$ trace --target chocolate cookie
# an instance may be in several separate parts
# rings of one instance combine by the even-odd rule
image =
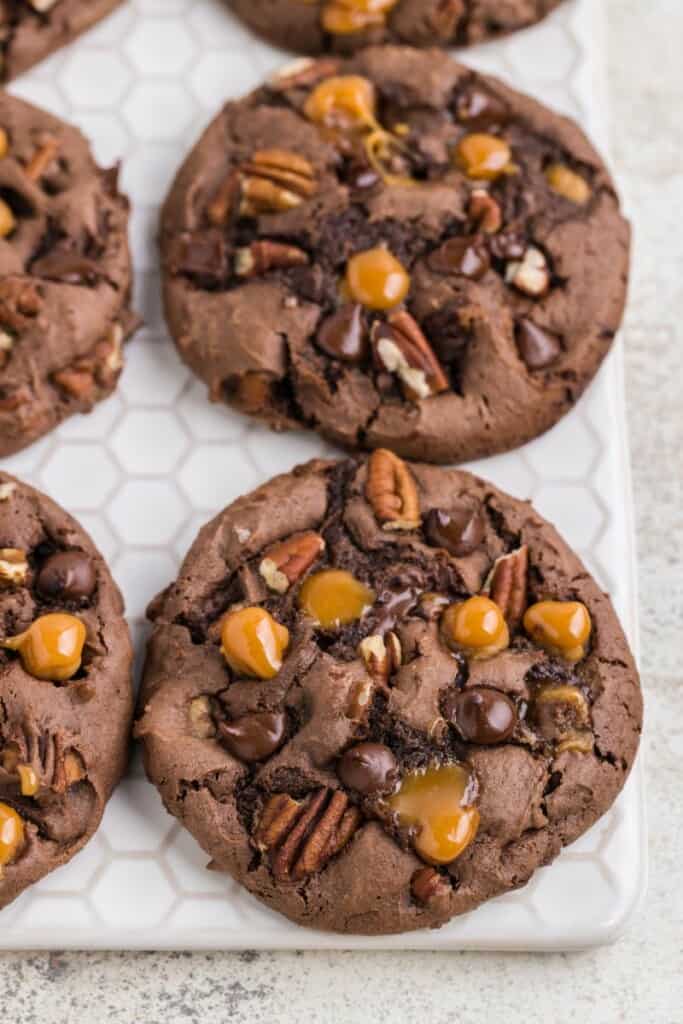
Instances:
[[[300,923],[339,931],[378,934],[435,926],[525,882],[598,819],[614,801],[630,769],[638,746],[642,709],[637,671],[612,605],[554,529],[530,508],[469,473],[407,463],[381,448],[364,461],[311,462],[241,498],[201,530],[176,580],[149,608],[155,626],[148,650],[138,734],[144,741],[146,768],[169,810],[188,828],[215,862],[270,906]]]
[[[324,59],[298,64],[240,102],[226,105],[180,170],[163,212],[162,241],[167,319],[183,359],[207,382],[212,399],[228,401],[281,427],[308,425],[346,447],[390,447],[402,455],[433,461],[464,460],[515,447],[549,428],[574,404],[606,354],[623,313],[630,234],[603,163],[576,125],[495,81],[456,64],[443,52],[386,47],[370,49],[349,60]]]
[[[131,645],[121,597],[101,555],[76,521],[44,495],[0,471],[0,908],[9,903],[25,888],[69,860],[87,843],[99,825],[107,801],[125,768],[132,708]]]
[[[232,9],[254,30],[279,46],[307,54],[353,52],[365,46],[383,43],[401,43],[416,46],[463,46],[484,42],[537,23],[558,6],[561,0],[229,0]]]
[[[76,37],[99,21],[120,4],[123,0],[0,0],[0,81],[9,81]]]
[[[130,309],[131,266],[127,240],[128,202],[117,189],[117,170],[103,170],[95,164],[86,141],[75,128],[7,94],[0,94],[0,457],[23,448],[75,412],[86,412],[113,391],[122,368],[122,345],[137,323]]]

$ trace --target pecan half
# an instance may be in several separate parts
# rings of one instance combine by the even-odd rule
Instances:
[[[255,277],[274,269],[284,269],[307,264],[309,260],[308,253],[295,246],[266,239],[254,241],[248,246],[236,249],[234,261],[234,271],[237,276],[248,278]]]
[[[414,478],[406,463],[388,449],[378,449],[373,452],[368,461],[367,478],[365,492],[377,519],[387,530],[410,530],[418,528],[421,521],[419,496]]]
[[[298,801],[286,794],[274,794],[266,804],[254,835],[254,840],[258,848],[270,854],[272,871],[278,882],[298,881],[322,870],[333,856],[340,852],[356,832],[361,820],[361,813],[342,791],[323,788]]]
[[[441,365],[416,321],[406,310],[400,310],[390,315],[387,322],[376,321],[372,328],[371,337],[374,353],[381,368],[396,375],[401,382],[405,397],[416,402],[449,389],[449,381]]]
[[[320,535],[312,531],[307,531],[290,537],[268,548],[259,566],[259,572],[269,589],[281,595],[306,572],[325,548],[325,541]]]
[[[528,547],[524,545],[518,549],[497,559],[490,574],[487,586],[489,596],[500,608],[509,626],[515,628],[520,624],[527,606]]]
[[[298,206],[317,191],[314,169],[308,160],[296,153],[276,148],[256,151],[249,162],[241,167],[242,175],[240,213],[246,216],[257,216],[264,213],[283,212]]]
[[[359,645],[359,652],[369,674],[374,679],[385,684],[389,677],[402,663],[402,650],[399,638],[392,630],[383,635],[375,634],[364,638]]]
[[[29,568],[26,556],[26,552],[20,549],[8,548],[2,548],[0,551],[0,585],[14,585],[24,583],[27,579]]]

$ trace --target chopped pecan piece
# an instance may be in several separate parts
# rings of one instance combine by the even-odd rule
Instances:
[[[474,189],[471,194],[468,205],[468,220],[473,229],[481,231],[486,234],[494,234],[501,228],[503,221],[502,211],[498,202],[486,189]]]
[[[33,394],[27,385],[22,385],[14,391],[4,396],[0,395],[0,412],[14,412],[30,402]]]
[[[518,549],[497,559],[490,574],[487,587],[489,596],[501,609],[509,627],[514,628],[519,626],[527,606],[528,547],[524,545]]]
[[[449,389],[449,381],[435,354],[417,323],[407,311],[401,310],[390,315],[387,322],[376,321],[372,329],[371,338],[377,361],[383,370],[396,375],[401,382],[405,397],[416,402]]]
[[[537,298],[546,294],[550,286],[550,273],[545,255],[540,249],[530,245],[526,250],[521,260],[509,263],[506,269],[505,280],[519,291],[533,298]]]
[[[6,331],[0,329],[0,370],[4,368],[9,360],[10,354],[14,346],[14,338]]]
[[[366,488],[366,496],[372,507],[376,517],[386,530],[411,530],[417,528],[421,523],[419,497],[415,481],[406,463],[388,449],[378,449],[373,452],[368,461]]]
[[[48,134],[42,137],[40,148],[34,154],[25,169],[26,176],[32,181],[37,182],[45,173],[56,158],[60,148],[60,143],[58,139]],[[31,0],[32,6],[37,10],[42,12],[47,10],[54,4],[55,0]]]
[[[207,209],[207,215],[210,222],[216,226],[224,226],[228,221],[231,214],[238,204],[238,200],[241,190],[241,179],[239,173],[233,169],[222,182]]]
[[[294,535],[268,548],[259,566],[259,572],[269,589],[281,594],[285,593],[289,587],[304,575],[325,548],[325,541],[320,535],[312,531]]]
[[[356,832],[361,820],[361,813],[341,791],[322,788],[301,800],[295,800],[287,794],[276,794],[270,797],[265,806],[254,834],[254,840],[258,848],[270,854],[272,871],[278,882],[298,881],[322,870],[333,856],[340,852]]]
[[[25,551],[20,549],[10,548],[0,548],[0,586],[7,585],[21,584],[25,582],[27,578],[29,569]]]
[[[235,256],[234,271],[237,276],[246,278],[255,277],[274,269],[283,269],[307,264],[309,260],[308,253],[295,246],[269,240],[258,240],[252,242],[249,246],[237,249]]]
[[[300,58],[286,65],[274,73],[270,80],[271,88],[282,90],[299,87],[310,87],[325,78],[332,76],[338,71],[340,63],[339,59],[329,58],[316,59],[308,58]]]
[[[207,695],[203,695],[193,699],[190,704],[189,709],[189,715],[191,731],[193,736],[204,739],[211,738],[216,735],[216,726],[213,718],[210,699]]]
[[[360,642],[359,649],[360,654],[370,676],[380,682],[385,683],[389,677],[402,664],[402,650],[400,641],[395,632],[389,631],[384,635],[376,634],[366,637]]]
[[[41,310],[43,303],[35,284],[25,279],[14,277],[0,281],[0,324],[14,332],[20,332],[27,326],[27,321],[38,315]]]
[[[417,870],[411,878],[411,894],[416,902],[426,906],[440,894],[447,895],[451,889],[447,880],[433,867],[424,867]]]

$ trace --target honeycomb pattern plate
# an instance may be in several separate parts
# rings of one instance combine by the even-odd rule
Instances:
[[[178,360],[161,320],[155,237],[158,207],[181,159],[224,98],[246,91],[287,57],[249,36],[229,15],[220,0],[131,0],[78,42],[14,84],[13,91],[78,124],[92,140],[100,161],[123,160],[123,185],[133,199],[132,238],[137,266],[137,304],[147,324],[131,345],[120,391],[89,416],[76,419],[2,466],[43,488],[81,520],[105,553],[123,590],[139,651],[145,642],[144,609],[149,599],[170,580],[199,525],[222,506],[275,473],[329,449],[316,437],[302,434],[275,435],[229,411],[212,407]],[[614,808],[551,868],[540,870],[529,885],[436,932],[375,939],[323,935],[294,926],[263,907],[228,878],[205,870],[206,858],[190,836],[167,815],[137,760],[110,804],[98,835],[76,859],[25,894],[2,914],[0,948],[282,948],[563,949],[608,941],[620,931],[642,893],[645,873],[642,787],[638,770]],[[620,353],[617,347],[582,403],[548,435],[516,453],[479,462],[475,468],[519,497],[529,497],[564,532],[614,599],[633,640],[636,636],[633,546]],[[604,137],[601,71],[600,14],[589,0],[572,0],[538,28],[467,55],[479,68],[497,73],[583,121],[595,136]]]

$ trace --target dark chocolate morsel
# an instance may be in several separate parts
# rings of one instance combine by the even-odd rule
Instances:
[[[258,712],[245,715],[231,722],[221,722],[218,726],[221,742],[233,755],[246,762],[260,761],[272,754],[282,743],[286,730],[286,715],[282,712]]]
[[[509,738],[514,730],[518,718],[515,706],[507,695],[497,690],[485,687],[474,687],[463,691],[452,691],[447,694],[443,704],[444,716],[457,730],[465,741],[482,745],[490,745],[502,742]]]
[[[546,368],[556,361],[562,350],[560,339],[555,335],[539,327],[530,320],[523,318],[518,321],[516,331],[516,341],[519,354],[529,370],[538,370]]]
[[[334,313],[324,321],[319,331],[316,341],[319,348],[328,355],[343,362],[354,364],[360,363],[366,355],[368,348],[368,338],[361,305],[347,304]]]
[[[53,251],[34,261],[30,268],[33,275],[37,277],[68,284],[78,284],[95,285],[101,277],[99,265],[93,260],[81,255],[74,251],[55,248]]]
[[[47,598],[74,601],[84,600],[90,598],[96,586],[96,575],[91,559],[85,552],[74,550],[58,552],[48,557],[41,567],[36,580],[36,588],[40,594]]]
[[[337,774],[344,785],[365,795],[370,795],[383,792],[391,792],[398,778],[398,768],[395,756],[387,746],[372,742],[363,742],[347,750],[340,759],[337,766]]]
[[[465,506],[448,512],[440,509],[431,509],[425,520],[425,529],[429,542],[443,548],[457,557],[464,557],[470,554],[480,546],[484,538],[485,529],[481,508],[473,509]]]
[[[428,262],[431,268],[440,273],[461,275],[473,280],[479,280],[485,275],[490,266],[490,256],[484,244],[475,236],[469,236],[450,238],[430,255]]]
[[[458,97],[456,103],[456,116],[458,120],[469,128],[478,129],[506,123],[509,119],[509,111],[505,104],[490,92],[478,86],[472,85],[463,90]]]

